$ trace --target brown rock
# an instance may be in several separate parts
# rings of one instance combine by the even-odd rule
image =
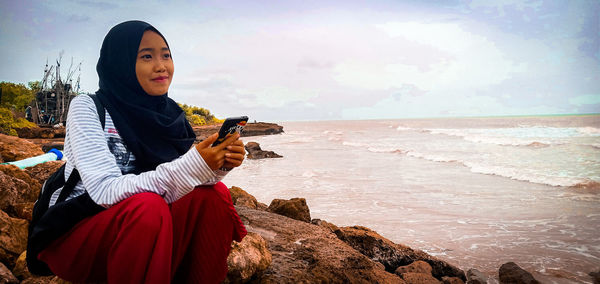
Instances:
[[[70,283],[66,281],[61,279],[57,276],[45,276],[41,277],[36,277],[28,278],[22,281],[21,284],[68,284]]]
[[[261,235],[267,242],[267,247],[272,254],[272,263],[256,281],[258,283],[405,283],[401,278],[385,271],[382,266],[375,263],[340,240],[322,227],[284,217],[279,215],[263,211],[237,206],[237,210],[249,231]]]
[[[266,211],[268,209],[268,205],[265,204],[261,202],[258,202],[257,204],[257,208],[255,209]]]
[[[255,159],[274,158],[278,158],[282,157],[282,156],[272,151],[263,151],[260,146],[257,142],[248,142],[245,146],[246,151],[248,152],[247,157],[250,159]]]
[[[20,283],[43,284],[69,284],[69,282],[63,280],[56,276],[37,276],[30,273],[27,267],[26,260],[26,251],[24,251],[19,257],[16,262],[15,266],[13,270],[14,275],[23,281]]]
[[[26,255],[27,251],[24,251],[17,259],[13,270],[13,274],[18,278],[22,280],[29,278],[36,277],[36,276],[30,273],[27,267],[26,259]]]
[[[10,267],[13,267],[17,258],[26,248],[28,229],[28,222],[25,220],[9,217],[5,212],[0,210],[0,262],[4,263]]]
[[[19,138],[31,139],[38,138],[50,139],[54,138],[65,137],[65,128],[63,127],[58,128],[44,127],[33,127],[31,128],[15,128],[16,131]]]
[[[317,225],[320,226],[333,233],[337,230],[339,230],[339,227],[334,224],[328,222],[323,220],[317,219],[313,219],[312,221],[311,219],[311,224]]]
[[[0,171],[8,175],[21,180],[25,182],[28,186],[20,190],[22,198],[21,201],[36,201],[38,196],[41,189],[41,183],[36,179],[31,178],[27,171],[21,169],[16,166],[12,165],[0,165]]]
[[[403,273],[402,276],[403,280],[410,284],[437,284],[441,283],[440,281],[435,278],[430,274],[418,273],[413,273],[409,272],[407,273]]]
[[[419,260],[408,265],[399,267],[395,270],[395,274],[400,275],[404,273],[416,273],[431,274],[432,270],[432,267],[426,262]]]
[[[444,276],[442,279],[442,283],[445,284],[464,284],[465,282],[459,278],[455,277],[450,277]]]
[[[244,283],[249,281],[250,279],[259,277],[262,272],[272,263],[272,256],[267,247],[266,241],[258,234],[250,232],[240,243],[234,241],[232,244],[232,248],[227,260],[228,266],[228,273],[227,278],[230,283]]]
[[[30,177],[38,181],[41,186],[44,182],[66,162],[62,161],[50,161],[43,163],[39,164],[32,167],[25,168],[24,170],[28,173]]]
[[[467,283],[470,284],[485,284],[487,283],[487,279],[488,277],[481,272],[476,269],[469,269],[467,272]]]
[[[229,188],[232,199],[233,204],[235,205],[248,207],[253,209],[257,209],[258,202],[257,202],[256,198],[240,188],[235,186],[231,186],[233,187]]]
[[[26,210],[27,206],[22,203],[34,202],[37,199],[41,186],[37,180],[31,179],[25,171],[19,169],[13,165],[0,165],[0,210],[2,210],[9,214],[10,216],[22,218],[27,216]]]
[[[600,270],[596,271],[598,272],[590,272],[589,274],[592,278],[594,284],[600,284]]]
[[[463,280],[466,279],[464,272],[460,269],[419,250],[414,250],[404,245],[396,244],[373,231],[365,227],[359,226],[343,227],[335,232],[339,238],[372,260],[380,262],[385,265],[386,271],[394,272],[397,267],[407,265],[415,261],[420,260],[427,262],[432,268],[432,275],[436,278],[440,279],[445,276],[453,277],[457,277]]]
[[[26,140],[16,137],[0,134],[0,155],[3,161],[7,162],[19,160],[39,155],[44,154],[40,147],[40,146]]]
[[[500,283],[528,284],[536,284],[540,282],[535,279],[532,274],[524,270],[515,263],[513,262],[509,262],[502,265],[499,270],[499,277]]]
[[[30,222],[32,219],[32,213],[35,202],[21,202],[13,205],[11,209],[13,215],[15,215],[11,217],[19,218],[20,219],[24,219]]]
[[[16,284],[20,282],[4,264],[0,262],[0,284]]]
[[[309,208],[308,207],[305,198],[293,198],[289,200],[278,199],[274,199],[268,207],[268,211],[288,217],[297,220],[303,221],[309,223],[311,221]]]

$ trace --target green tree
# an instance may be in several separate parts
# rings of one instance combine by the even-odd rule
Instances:
[[[17,135],[15,128],[29,127],[33,127],[36,125],[21,117],[26,108],[33,100],[35,91],[32,87],[39,87],[39,82],[29,82],[30,89],[23,84],[19,84],[8,82],[0,82],[0,133],[3,133],[11,135]],[[17,113],[21,113],[21,115],[14,115]]]
[[[178,104],[183,109],[185,113],[187,118],[191,125],[196,126],[206,125],[218,123],[222,123],[224,121],[219,119],[212,115],[208,109],[203,108],[195,106],[184,104]]]
[[[18,111],[24,111],[27,106],[33,101],[34,97],[34,91],[23,84],[19,84],[8,82],[0,82],[1,96],[0,107],[3,107]],[[37,84],[31,81],[30,86]]]

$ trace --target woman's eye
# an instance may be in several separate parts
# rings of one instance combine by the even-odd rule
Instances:
[[[153,57],[151,55],[147,54],[143,55],[140,57],[143,59],[150,59]]]
[[[163,56],[166,60],[167,59],[171,57],[171,55],[167,53],[168,54],[164,54]]]

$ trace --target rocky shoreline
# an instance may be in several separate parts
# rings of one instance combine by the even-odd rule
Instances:
[[[48,127],[39,127],[35,128],[19,128],[15,129],[19,137],[30,141],[41,146],[42,150],[46,152],[51,149],[54,148],[62,150],[64,146],[65,128],[63,127],[54,128]],[[241,136],[244,137],[278,134],[283,133],[283,127],[274,123],[257,122],[247,124]],[[197,137],[195,141],[200,141],[214,133],[218,132],[221,124],[217,124],[213,125],[199,126],[192,127]]]
[[[497,278],[502,283],[539,283],[531,274],[512,263],[506,263],[499,270],[498,275],[484,275],[473,268],[466,271],[426,253],[391,241],[364,226],[339,227],[324,220],[311,219],[309,208],[304,198],[294,198],[290,200],[275,199],[268,205],[258,202],[255,197],[240,188],[230,187],[232,200],[250,234],[240,243],[234,242],[228,259],[229,273],[225,283],[495,283]],[[35,277],[28,272],[25,264],[27,228],[34,202],[45,179],[62,165],[62,160],[42,164],[23,170],[11,165],[0,165],[0,283],[66,283],[57,277]],[[0,134],[0,159],[4,162],[23,159],[44,153],[39,145],[24,139]],[[590,273],[595,284],[600,280],[600,273]],[[208,128],[201,133],[213,133],[215,128]]]

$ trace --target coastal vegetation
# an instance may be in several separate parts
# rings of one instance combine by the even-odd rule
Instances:
[[[183,109],[186,114],[186,117],[192,126],[197,126],[217,124],[222,123],[224,120],[216,118],[208,109],[203,108],[191,105],[183,104],[178,105]]]
[[[39,86],[39,81],[29,82],[28,87],[23,84],[18,84],[4,81],[0,83],[0,133],[16,136],[17,134],[15,128],[34,127],[34,123],[30,122],[25,119],[25,111],[27,107],[33,100],[35,95],[35,91]]]
[[[27,108],[35,98],[35,94],[40,90],[40,81],[29,82],[27,86],[21,83],[15,83],[2,81],[0,84],[0,133],[15,136],[17,135],[16,128],[28,128],[37,126],[25,118],[25,112]],[[191,105],[183,104],[179,104],[186,114],[186,117],[192,126],[197,126],[219,124],[224,121],[216,117],[207,109]]]

